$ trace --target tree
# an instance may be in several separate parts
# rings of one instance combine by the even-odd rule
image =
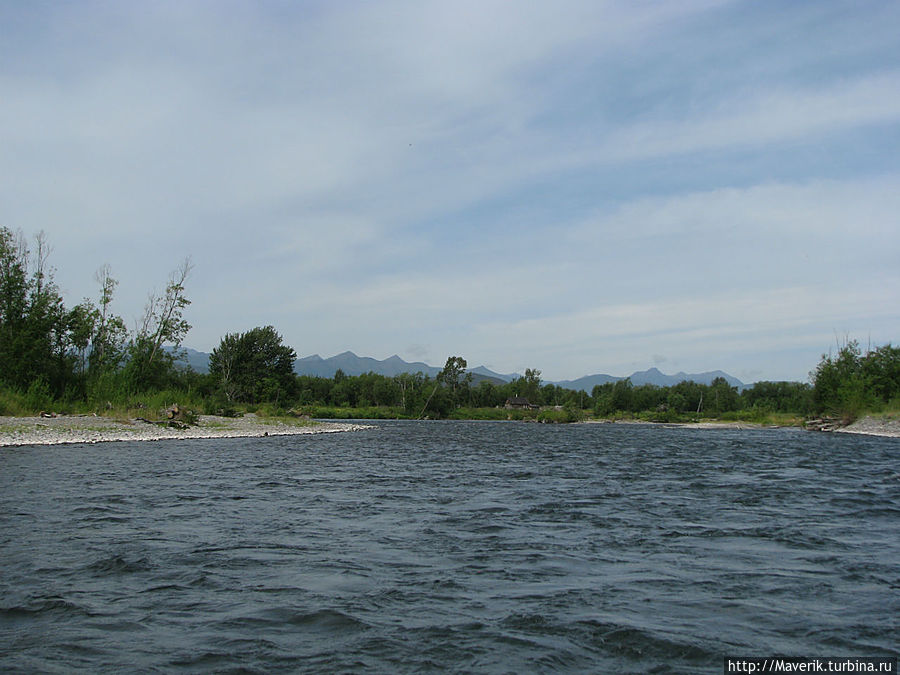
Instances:
[[[15,233],[0,227],[0,379],[10,386],[25,389],[40,382],[55,396],[63,395],[70,380],[75,362],[72,352],[69,317],[58,289],[53,280],[53,270],[48,263],[51,250],[43,231],[34,238],[35,247],[32,255],[21,232]]]
[[[28,278],[27,265],[27,250],[22,232],[14,233],[6,228],[0,228],[0,378],[10,385],[15,386],[20,384],[23,379],[21,372],[22,365],[20,354],[24,339],[23,334],[27,317]]]
[[[862,408],[867,407],[866,394],[867,388],[863,371],[861,351],[857,340],[849,340],[841,347],[835,357],[823,354],[821,360],[813,374],[813,399],[817,411],[839,414],[848,418],[854,418]]]
[[[109,265],[104,265],[95,273],[95,279],[100,286],[100,301],[99,308],[95,310],[94,330],[91,340],[90,368],[92,379],[96,380],[108,371],[119,367],[122,359],[127,336],[127,330],[124,322],[120,316],[114,315],[110,311],[115,289],[119,282],[112,277]]]
[[[185,283],[192,269],[192,263],[187,257],[170,276],[165,292],[162,296],[158,296],[153,292],[149,295],[143,316],[128,347],[129,357],[128,368],[132,386],[134,391],[163,386],[165,377],[170,374],[179,349],[191,326],[183,317],[184,309],[191,304],[185,295]],[[169,351],[161,349],[165,345],[170,345],[173,349]]]
[[[448,386],[454,393],[460,384],[460,379],[467,367],[467,363],[464,358],[457,356],[449,356],[444,367],[437,377],[439,382]]]
[[[279,402],[292,395],[295,388],[293,369],[296,353],[293,348],[282,344],[282,338],[272,326],[255,328],[243,334],[228,334],[223,337],[218,347],[211,353],[209,362],[210,374],[228,401],[255,403],[265,401]]]
[[[722,377],[718,377],[714,379],[709,387],[708,397],[710,398],[709,405],[712,411],[717,414],[737,410],[739,406],[739,396],[737,392],[737,388],[729,385],[726,379]]]
[[[846,419],[853,419],[864,411],[878,408],[900,394],[900,348],[893,347],[889,344],[863,354],[856,340],[848,340],[838,351],[836,356],[824,355],[812,376],[814,406],[817,411],[840,415]]]
[[[519,380],[521,387],[520,394],[529,400],[530,403],[537,405],[541,403],[540,389],[541,381],[541,371],[536,369],[526,369],[524,377]]]
[[[458,407],[462,391],[468,391],[470,385],[473,378],[471,373],[465,373],[468,364],[464,358],[457,356],[449,356],[444,367],[436,378],[435,390],[443,384],[450,389],[450,404]]]
[[[900,347],[894,347],[890,343],[865,354],[862,363],[862,371],[871,389],[873,395],[886,404],[900,395]]]
[[[630,378],[625,378],[615,382],[612,389],[611,405],[614,411],[632,411],[633,405],[633,385]]]

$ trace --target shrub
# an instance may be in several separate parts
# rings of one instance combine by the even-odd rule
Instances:
[[[26,408],[35,413],[46,410],[52,407],[53,399],[48,383],[42,378],[38,378],[31,383],[25,395],[24,403]]]

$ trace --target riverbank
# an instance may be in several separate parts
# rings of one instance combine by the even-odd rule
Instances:
[[[159,440],[254,437],[330,433],[362,430],[372,427],[362,424],[327,422],[316,422],[279,418],[261,418],[249,414],[241,417],[200,416],[198,425],[178,429],[134,419],[125,421],[96,416],[18,417],[0,417],[0,446],[47,445],[125,441],[155,441]]]
[[[873,416],[869,415],[862,418],[847,426],[835,430],[836,433],[852,433],[887,437],[900,438],[900,419],[881,416]]]
[[[583,421],[586,424],[598,424],[639,425],[654,424],[675,428],[710,429],[745,429],[778,428],[778,425],[766,425],[752,422],[724,421],[707,420],[699,422],[648,422],[636,420],[616,420],[591,419]],[[900,419],[886,417],[866,416],[849,425],[825,431],[831,431],[838,433],[869,435],[896,438],[900,438]]]

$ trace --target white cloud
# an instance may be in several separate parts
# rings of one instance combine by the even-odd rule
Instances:
[[[599,155],[606,161],[632,160],[681,153],[698,152],[731,147],[764,144],[819,136],[843,129],[875,124],[896,123],[900,118],[900,71],[889,70],[824,85],[786,88],[778,85],[744,91],[729,92],[729,97],[713,104],[713,110],[693,110],[690,119],[678,120],[654,119],[617,130],[599,146]]]
[[[900,184],[895,128],[900,116],[896,42],[887,27],[897,10],[855,11],[847,35],[834,7],[795,6],[777,16],[757,3],[701,1],[686,3],[569,2],[531,5],[503,2],[298,3],[2,6],[0,21],[17,28],[0,48],[5,67],[0,83],[0,224],[49,233],[62,284],[75,300],[93,292],[93,271],[107,261],[121,280],[119,305],[126,316],[139,313],[145,295],[188,252],[195,258],[191,342],[208,349],[224,333],[273,322],[303,353],[355,351],[384,357],[410,344],[425,345],[438,361],[455,352],[508,371],[529,367],[569,376],[664,355],[680,364],[740,352],[748,370],[766,371],[780,345],[812,344],[823,331],[894,326],[879,308],[895,294]],[[830,169],[801,157],[784,177],[778,163],[797,147],[816,147]],[[837,294],[816,314],[787,309]],[[722,175],[749,153],[754,161]]]

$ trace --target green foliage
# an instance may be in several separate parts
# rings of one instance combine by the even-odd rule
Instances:
[[[69,386],[73,386],[76,360],[73,355],[74,345],[70,315],[65,309],[60,293],[53,280],[53,271],[49,264],[50,247],[42,232],[34,238],[34,252],[30,251],[21,232],[16,234],[5,228],[0,228],[0,383],[17,389],[26,389],[36,380],[40,379],[47,385],[54,396],[63,396]]]
[[[813,403],[812,396],[812,388],[809,384],[796,382],[775,382],[761,381],[744,390],[741,394],[741,408],[783,413],[787,412],[798,413],[806,415],[812,412]]]
[[[806,415],[784,412],[776,412],[762,408],[749,408],[722,414],[719,418],[724,421],[741,422],[745,422],[767,426],[802,426]]]
[[[410,415],[402,408],[388,406],[348,407],[320,406],[302,406],[297,412],[315,419],[411,419]]]
[[[492,420],[499,421],[508,419],[510,411],[503,408],[495,407],[459,407],[450,414],[450,419],[488,421]]]
[[[2,387],[0,387],[0,415],[7,416],[24,416],[32,414],[32,410],[26,405],[23,395],[19,391]]]
[[[864,412],[881,410],[900,394],[900,348],[893,347],[889,344],[863,354],[857,341],[849,341],[838,350],[837,355],[824,354],[812,376],[813,382],[812,394],[814,410],[818,413],[839,416],[849,423]]]
[[[24,402],[28,409],[35,412],[44,411],[49,411],[53,403],[53,397],[48,384],[43,378],[38,378],[31,383],[25,395]]]
[[[449,356],[441,372],[436,376],[435,385],[431,395],[423,408],[423,415],[427,409],[441,416],[446,416],[450,411],[459,406],[461,402],[469,397],[472,377],[471,373],[466,373],[467,363],[464,358],[457,356]]]
[[[532,404],[539,405],[543,402],[540,388],[541,382],[541,370],[529,369],[525,370],[524,376],[513,381],[513,387],[518,391],[517,395],[526,398]]]
[[[570,423],[582,421],[583,417],[583,412],[572,407],[564,407],[559,409],[555,408],[551,409],[541,410],[537,416],[537,421],[543,423]]]
[[[149,295],[142,319],[136,333],[128,345],[126,371],[132,392],[136,392],[163,387],[171,379],[178,350],[191,326],[183,317],[183,311],[191,303],[185,296],[184,284],[192,268],[191,259],[185,259],[179,267],[171,274],[164,294],[158,297],[154,292]],[[165,344],[171,345],[171,350],[162,349]]]
[[[297,383],[293,373],[293,366],[296,356],[294,349],[282,344],[282,338],[272,326],[255,328],[243,334],[226,334],[210,356],[210,375],[219,390],[229,402],[244,402],[255,403],[265,401],[286,402],[294,396]]]
[[[685,381],[671,387],[635,386],[628,378],[595,387],[590,394],[541,382],[541,371],[532,368],[508,384],[483,380],[475,387],[464,358],[451,355],[436,379],[419,372],[391,377],[371,373],[351,377],[340,371],[332,378],[298,377],[292,372],[296,354],[271,326],[225,335],[211,356],[209,376],[178,368],[176,357],[190,326],[184,315],[189,304],[184,286],[192,267],[188,258],[171,274],[163,295],[151,294],[136,330],[130,335],[123,320],[111,310],[117,282],[106,265],[96,272],[99,292],[95,303],[88,299],[66,309],[49,263],[50,247],[42,233],[35,237],[30,249],[23,234],[0,227],[0,414],[21,414],[64,409],[146,415],[174,402],[184,409],[236,415],[241,407],[251,407],[262,415],[278,415],[297,405],[318,417],[516,419],[554,422],[579,420],[585,408],[602,417],[638,418],[650,421],[676,421],[704,417],[752,421],[783,419],[815,412],[841,416],[848,421],[863,413],[900,408],[900,348],[889,344],[863,353],[856,341],[848,341],[834,356],[825,354],[811,377],[812,385],[789,382],[760,382],[739,392],[721,377],[707,385]],[[518,396],[543,409],[505,410],[505,401]]]
[[[869,387],[871,396],[880,402],[887,404],[893,399],[900,396],[900,347],[894,347],[889,343],[866,354],[862,361],[861,366],[863,378]]]

